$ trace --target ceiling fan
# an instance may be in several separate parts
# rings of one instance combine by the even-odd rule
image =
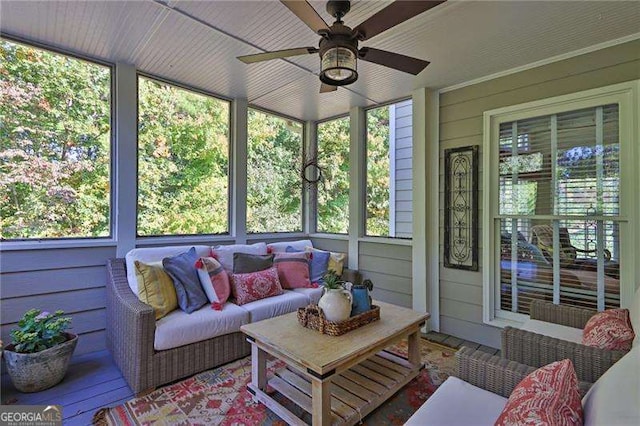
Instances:
[[[330,27],[307,1],[293,0],[280,0],[283,4],[308,26],[321,37],[318,47],[302,47],[242,56],[237,58],[247,64],[281,58],[319,53],[321,61],[321,71],[319,77],[322,83],[320,93],[335,91],[340,86],[351,84],[357,80],[357,58],[415,75],[419,74],[430,62],[388,51],[365,47],[358,48],[359,42],[367,40],[444,2],[445,1],[395,1],[352,29],[344,24],[342,19],[350,10],[350,1],[332,0],[327,2],[326,9],[336,20]]]

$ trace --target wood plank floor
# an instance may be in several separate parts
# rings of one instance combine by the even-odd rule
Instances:
[[[0,403],[5,404],[34,405],[63,405],[64,424],[85,426],[91,424],[93,415],[99,408],[118,405],[134,397],[133,393],[127,384],[108,351],[101,351],[82,355],[73,358],[63,382],[52,388],[38,393],[27,394],[18,392],[13,386],[7,374],[2,375],[0,383]],[[464,346],[485,351],[496,355],[499,350],[440,333],[431,332],[422,336],[428,340],[456,348]]]
[[[73,358],[66,375],[61,383],[45,391],[34,393],[22,393],[15,390],[7,374],[3,375],[1,381],[0,401],[4,404],[33,405],[63,405],[63,421],[65,425],[91,425],[94,412],[105,406],[113,406],[133,398],[133,393],[127,384],[108,351],[101,351],[81,355]]]

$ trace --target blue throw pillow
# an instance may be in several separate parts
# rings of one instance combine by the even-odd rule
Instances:
[[[199,258],[194,247],[188,251],[172,257],[164,258],[162,262],[165,270],[172,279],[176,292],[180,308],[187,313],[191,313],[209,302],[200,282],[195,264]]]
[[[330,252],[316,249],[312,249],[312,257],[309,262],[310,270],[310,281],[313,283],[324,284],[324,276],[328,270],[328,265],[330,256]],[[305,250],[298,250],[291,246],[286,247],[286,252],[292,253],[297,252],[302,252]]]

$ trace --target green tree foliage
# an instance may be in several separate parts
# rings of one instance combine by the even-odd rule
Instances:
[[[250,108],[248,116],[247,193],[247,231],[253,233],[302,231],[302,189],[300,173],[302,162],[302,124],[255,110]]]
[[[138,160],[138,235],[148,235],[216,234],[228,232],[229,108],[228,102],[141,77],[139,81]]]
[[[322,170],[323,180],[318,184],[317,191],[318,196],[317,213],[317,228],[319,232],[347,234],[348,230],[349,212],[349,168],[350,122],[349,117],[319,123],[317,131],[318,151],[318,163]]]
[[[110,70],[106,67],[0,39],[0,235],[2,239],[52,238],[61,237],[97,237],[109,235],[110,178]]]
[[[390,168],[389,143],[389,108],[385,107],[367,110],[367,152],[366,156],[367,168],[366,213],[366,234],[373,236],[389,236]]]

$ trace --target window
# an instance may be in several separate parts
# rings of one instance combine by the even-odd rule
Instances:
[[[247,179],[247,232],[254,233],[290,232],[302,231],[302,181],[300,176],[303,148],[303,126],[299,122],[269,114],[253,109],[249,109],[248,118]]]
[[[137,234],[143,236],[208,234],[223,234],[229,231],[229,133],[230,111],[229,102],[143,77],[138,77],[138,203]]]
[[[108,67],[2,39],[0,43],[0,190],[0,239],[5,240],[94,237],[106,237],[110,235],[111,71]]]
[[[622,133],[624,97],[575,95],[546,101],[537,107],[520,106],[485,114],[485,119],[490,121],[491,135],[485,139],[485,151],[491,155],[483,170],[491,170],[486,178],[485,206],[490,211],[484,224],[489,229],[484,238],[493,233],[495,258],[484,259],[489,273],[488,285],[494,285],[489,293],[493,299],[485,303],[485,320],[496,318],[517,320],[528,314],[531,301],[541,299],[555,303],[601,310],[621,306],[621,295],[625,290],[625,271],[633,270],[626,263],[624,246],[631,252],[633,239],[625,236],[623,230],[627,225],[623,212],[624,200],[633,181],[624,182],[620,179],[633,162],[623,160],[623,153],[628,151],[632,139],[629,132]]]
[[[366,169],[367,173],[366,184],[366,236],[374,236],[412,238],[412,101],[408,100],[391,105],[368,110],[366,116],[367,136]]]
[[[332,233],[344,234],[348,233],[349,219],[349,158],[350,136],[350,119],[346,117],[320,123],[317,125],[318,164],[322,170],[322,179],[317,186],[317,232]]]

